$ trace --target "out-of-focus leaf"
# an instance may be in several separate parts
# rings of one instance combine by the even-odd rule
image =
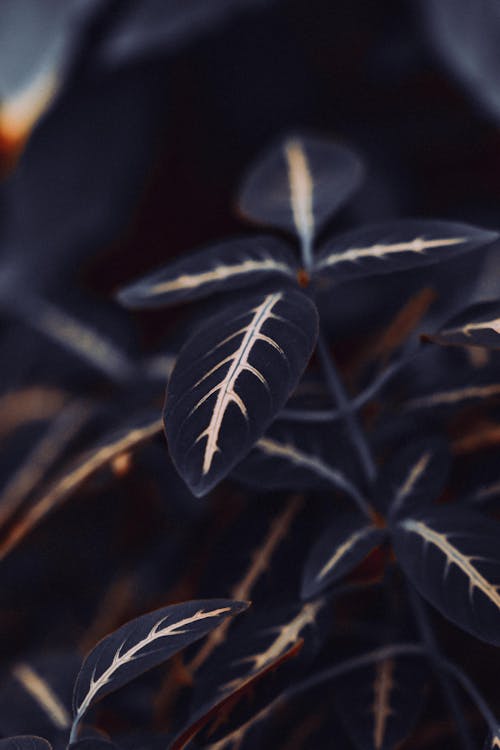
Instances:
[[[381,544],[387,534],[385,530],[369,523],[359,513],[340,514],[315,544],[310,554],[304,570],[302,585],[302,598],[307,599],[317,595],[340,578],[348,573],[358,564],[374,549]]]
[[[394,546],[397,558],[405,573],[420,593],[446,617],[474,636],[494,645],[500,645],[500,553],[498,541],[500,537],[500,524],[470,510],[455,507],[447,508],[433,508],[422,514],[399,519],[393,526],[392,530]]]
[[[279,489],[297,490],[335,488],[345,492],[363,505],[364,501],[360,492],[344,470],[335,465],[334,458],[337,452],[337,464],[343,466],[344,451],[342,434],[336,441],[333,431],[326,432],[322,426],[291,423],[275,424],[259,439],[250,453],[235,469],[234,476],[241,479],[251,486],[268,490]]]
[[[421,661],[414,658],[388,657],[344,677],[334,694],[337,708],[346,732],[358,750],[392,750],[399,745],[412,729],[423,706],[427,675]]]
[[[76,738],[76,728],[88,709],[98,700],[126,684],[146,671],[168,659],[180,650],[204,636],[228,617],[244,610],[248,605],[243,602],[213,599],[193,601],[167,607],[144,615],[129,622],[101,641],[86,658],[75,683],[73,702],[74,717],[72,738]]]
[[[172,458],[179,472],[195,495],[204,495],[227,475],[236,463],[243,458],[280,410],[295,387],[310,358],[317,335],[317,312],[310,299],[300,292],[285,290],[247,298],[229,307],[206,323],[186,344],[179,355],[168,386],[165,410],[165,428]]]
[[[497,300],[475,304],[468,308],[453,318],[439,331],[435,334],[425,336],[425,340],[440,344],[460,346],[478,346],[496,349],[500,349],[500,305]]]
[[[417,4],[419,9],[426,15],[430,35],[437,53],[457,77],[462,80],[472,96],[482,104],[498,120],[500,116],[500,86],[499,82],[500,62],[500,11],[496,0],[429,0],[429,2]]]
[[[498,239],[498,233],[470,225],[452,222],[410,219],[405,219],[358,228],[341,235],[334,236],[323,244],[316,260],[315,271],[320,277],[326,277],[334,281],[341,281],[376,274],[384,274],[447,260],[462,253],[481,247]]]
[[[72,652],[55,652],[15,662],[0,686],[0,731],[4,736],[14,735],[22,731],[27,731],[44,736],[54,742],[68,732],[72,722],[71,709],[72,686],[80,665],[80,660],[77,654]]]
[[[73,462],[69,468],[53,480],[48,488],[42,491],[25,512],[16,522],[4,539],[0,540],[0,560],[4,557],[36,526],[55,508],[59,506],[97,472],[116,458],[162,431],[162,422],[161,418],[149,415],[134,418],[127,426],[107,436],[94,448],[87,451]]]
[[[298,653],[304,643],[305,651],[309,641],[315,642],[314,638],[325,602],[317,600],[262,614],[249,612],[248,620],[235,625],[237,630],[205,664],[196,677],[197,690],[194,695],[192,712],[186,726],[179,734],[178,739],[185,739],[193,731],[198,732],[217,710],[225,704],[229,712],[238,716],[231,716],[231,722],[240,723],[240,710],[236,707],[242,694],[248,694],[249,687],[266,676],[268,672]],[[217,723],[207,732],[211,740],[216,739]],[[248,705],[241,708],[246,720]],[[173,743],[172,750],[184,745]],[[259,693],[263,693],[263,685],[259,684]],[[229,730],[226,724],[223,731]]]
[[[46,740],[40,737],[28,735],[22,735],[4,739],[0,739],[0,750],[52,750],[51,744]]]
[[[400,449],[384,467],[380,473],[374,492],[376,505],[385,513],[389,512],[392,517],[413,512],[419,512],[439,496],[446,482],[450,467],[450,455],[448,445],[444,439],[436,437],[419,439]]]
[[[68,750],[116,750],[117,746],[116,744],[102,737],[86,737],[71,743],[68,747]]]
[[[152,55],[173,52],[199,35],[244,10],[269,4],[272,0],[211,0],[207,3],[203,0],[137,0],[127,3],[125,10],[120,9],[112,27],[98,49],[97,56],[99,62],[110,67],[126,64]]]
[[[64,93],[34,130],[14,171],[4,186],[5,212],[4,259],[11,269],[20,293],[20,284],[25,281],[37,289],[62,283],[62,272],[74,272],[77,257],[87,256],[112,239],[129,219],[131,210],[138,198],[152,154],[154,135],[162,120],[157,94],[138,72],[132,72],[127,76],[118,76],[72,88]],[[123,101],[134,102],[129,108],[126,127],[123,123]]]
[[[262,224],[278,227],[295,233],[310,252],[316,235],[327,221],[351,195],[360,184],[363,174],[363,167],[357,156],[349,148],[326,139],[312,136],[290,135],[275,145],[256,162],[247,175],[240,190],[239,205],[242,212],[251,219]]]
[[[118,292],[117,298],[125,306],[133,309],[166,306],[184,301],[198,299],[220,291],[242,288],[277,277],[282,283],[288,279],[295,279],[297,271],[297,264],[292,252],[286,244],[273,237],[263,235],[252,237],[228,240],[222,243],[204,248],[161,269],[127,286]]]

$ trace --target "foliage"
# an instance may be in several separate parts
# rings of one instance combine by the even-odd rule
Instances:
[[[134,2],[68,4],[46,41],[54,84],[8,145],[2,193],[0,287],[5,375],[0,396],[0,432],[4,439],[0,501],[0,564],[4,658],[0,687],[0,750],[97,750],[202,747],[214,749],[329,747],[333,736],[339,747],[372,749],[499,746],[496,649],[500,644],[500,550],[498,444],[500,305],[495,297],[500,235],[477,210],[447,218],[416,218],[371,210],[380,193],[368,161],[343,139],[304,127],[278,134],[242,164],[236,207],[242,226],[219,241],[206,232],[197,250],[189,240],[156,268],[148,255],[138,264],[123,253],[102,298],[74,260],[111,248],[144,187],[162,117],[154,82],[163,65],[204,32],[238,34],[232,14],[253,2],[169,3]],[[286,11],[256,2],[258,19]],[[120,121],[128,101],[134,102],[127,129]],[[11,115],[14,96],[8,88],[3,113]],[[3,12],[27,29],[9,2]],[[96,113],[95,131],[89,130],[89,112]]]

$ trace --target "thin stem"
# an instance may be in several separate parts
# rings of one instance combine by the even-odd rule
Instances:
[[[499,722],[491,710],[483,697],[471,679],[454,663],[445,659],[441,659],[441,666],[446,670],[460,683],[464,690],[469,696],[483,717],[488,727],[492,734],[497,734],[499,727]]]
[[[317,347],[318,354],[322,365],[326,381],[331,394],[341,411],[352,442],[358,454],[363,471],[368,481],[372,483],[376,475],[376,467],[366,438],[361,428],[337,371],[334,361],[322,332],[320,331]]]
[[[349,410],[357,411],[370,401],[387,382],[417,356],[418,352],[391,364],[385,369],[362,391],[350,402]],[[323,423],[337,421],[345,416],[346,411],[338,408],[329,410],[312,410],[292,409],[286,408],[278,415],[278,419],[284,421],[315,422]]]
[[[398,656],[406,656],[421,655],[425,653],[425,650],[421,644],[407,643],[398,643],[378,648],[342,662],[312,675],[285,692],[283,696],[287,699],[292,698],[304,692],[321,684],[335,679],[353,671],[368,666],[373,663]]]
[[[417,628],[421,638],[426,647],[426,651],[446,702],[455,722],[458,734],[462,745],[465,750],[475,750],[475,746],[470,735],[469,729],[464,719],[456,689],[448,674],[444,673],[441,667],[444,661],[441,656],[440,650],[423,602],[419,595],[409,584],[407,588],[410,605],[414,614]]]

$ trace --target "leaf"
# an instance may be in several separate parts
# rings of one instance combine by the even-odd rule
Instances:
[[[222,690],[220,695],[216,695],[196,712],[174,738],[172,743],[168,746],[168,750],[183,750],[208,722],[214,717],[217,722],[217,716],[221,713],[227,712],[246,694],[259,683],[283,664],[297,655],[300,651],[303,641],[299,640],[284,653],[276,657],[268,664],[261,669],[256,671],[252,670],[248,675],[236,681]]]
[[[0,540],[0,559],[4,558],[22,539],[50,513],[66,500],[97,472],[116,458],[161,432],[162,427],[161,418],[149,415],[133,416],[131,422],[118,431],[114,431],[102,439],[99,444],[79,457],[39,495],[20,517],[8,532],[5,538]]]
[[[28,735],[22,735],[4,739],[0,739],[0,750],[52,750],[51,744],[46,740],[40,737]]]
[[[34,734],[42,736],[56,744],[62,733],[66,734],[71,725],[71,701],[72,687],[80,666],[80,659],[76,653],[59,651],[30,657],[14,663],[2,681],[0,689],[0,734],[4,736],[15,735],[20,732],[29,731]]]
[[[99,62],[109,68],[136,63],[155,55],[164,56],[166,52],[176,52],[195,38],[204,34],[254,5],[258,7],[264,5],[265,0],[212,0],[208,3],[202,0],[140,0],[119,9],[120,13],[115,13],[114,23],[108,34],[102,40],[97,52]]]
[[[344,456],[343,437],[332,435],[332,429],[326,432],[321,425],[273,424],[263,437],[259,439],[250,453],[235,469],[234,476],[241,479],[250,486],[269,490],[276,489],[291,489],[297,491],[305,489],[338,489],[363,501],[361,494],[344,470],[337,467],[332,461],[332,442],[336,450],[336,463],[344,466],[348,462],[342,460]]]
[[[389,512],[392,517],[405,513],[418,512],[427,506],[441,494],[449,474],[451,460],[447,441],[438,437],[431,437],[417,440],[401,448],[383,468],[380,474],[374,490],[375,504],[384,513]]]
[[[394,750],[410,732],[423,706],[426,684],[426,671],[423,667],[421,661],[414,658],[388,657],[344,677],[341,685],[335,693],[335,702],[346,732],[359,750]]]
[[[252,237],[233,239],[201,249],[166,266],[125,287],[117,293],[117,300],[126,307],[134,309],[165,306],[189,300],[199,299],[219,291],[225,291],[241,288],[277,277],[283,280],[296,279],[297,265],[292,252],[286,244],[273,237],[264,235]]]
[[[329,218],[345,203],[361,182],[364,170],[358,157],[347,147],[319,137],[291,135],[270,148],[250,170],[242,185],[239,198],[239,206],[244,215],[261,224],[273,226],[294,232],[306,246],[311,247],[315,237]]]
[[[310,358],[317,334],[317,313],[312,301],[299,291],[283,291],[243,299],[208,321],[186,344],[179,355],[168,386],[164,418],[167,437],[172,458],[179,472],[195,495],[204,495],[227,475],[237,462],[245,456],[282,407],[295,387]]]
[[[107,694],[115,691],[148,670],[166,660],[188,645],[195,642],[215,628],[229,616],[237,614],[247,608],[247,603],[216,599],[192,601],[166,607],[147,614],[130,621],[98,643],[85,660],[75,683],[73,702],[74,719],[72,737],[74,739],[76,727],[91,706]]]
[[[500,551],[498,541],[500,537],[500,524],[468,509],[443,507],[399,520],[392,529],[395,554],[405,573],[421,595],[437,608],[444,616],[474,636],[494,645],[500,645]]]
[[[498,238],[498,233],[466,224],[428,220],[404,219],[364,227],[333,237],[322,245],[315,264],[316,274],[338,282],[374,274],[384,274],[447,260],[455,256],[492,242]]]
[[[358,512],[340,514],[333,523],[324,533],[313,547],[306,564],[303,575],[301,595],[304,600],[317,595],[336,581],[348,573],[357,565],[374,549],[381,544],[386,535],[386,531],[368,522]]]
[[[500,91],[498,82],[500,67],[500,24],[497,0],[483,0],[479,3],[469,0],[432,0],[422,4],[420,9],[427,17],[430,37],[438,56],[452,71],[454,80],[460,80],[476,102],[498,121],[500,114]]]
[[[177,739],[188,736],[191,728],[198,726],[197,732],[221,705],[226,705],[222,730],[224,734],[231,730],[233,724],[238,725],[248,718],[248,712],[254,709],[254,701],[259,705],[263,697],[267,695],[265,687],[260,681],[283,662],[298,655],[302,662],[303,648],[315,652],[306,657],[309,662],[318,651],[316,635],[325,607],[324,600],[297,604],[274,610],[268,608],[260,612],[256,610],[235,625],[235,632],[210,658],[196,675],[196,685],[190,714],[186,728],[182,729]],[[208,736],[212,741],[217,738],[220,722],[208,730]],[[271,690],[275,692],[278,675],[273,674]],[[248,688],[259,681],[259,690],[255,693]],[[238,705],[243,694],[248,697],[243,706]],[[173,743],[175,748],[184,746]]]
[[[93,736],[89,736],[72,743],[68,746],[68,750],[116,750],[117,746],[112,742],[102,737]]]
[[[439,344],[459,346],[478,346],[496,349],[500,349],[500,305],[497,300],[475,304],[469,307],[453,318],[436,334],[425,335],[424,340]]]
[[[38,122],[14,171],[5,184],[5,257],[15,270],[38,289],[60,284],[66,273],[74,274],[78,257],[87,256],[111,241],[129,218],[132,209],[137,201],[153,156],[155,137],[161,126],[165,105],[154,86],[148,84],[157,73],[129,71],[128,75],[103,77],[81,76],[67,85],[45,116]],[[124,100],[130,102],[126,128],[122,128]],[[89,110],[94,113],[92,123],[88,117]]]

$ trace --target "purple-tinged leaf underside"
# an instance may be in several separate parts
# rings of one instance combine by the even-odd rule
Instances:
[[[303,577],[301,595],[304,600],[316,596],[342,577],[352,571],[369,553],[383,542],[387,532],[383,529],[366,522],[359,513],[352,513],[340,515],[322,535],[318,541],[313,547],[305,566]]]
[[[333,237],[322,245],[315,264],[315,273],[321,277],[340,282],[374,274],[384,274],[447,260],[460,254],[490,243],[498,238],[498,233],[470,225],[440,221],[408,219],[366,226]]]
[[[316,308],[307,296],[297,291],[283,290],[246,298],[215,316],[193,335],[181,351],[169,383],[164,416],[166,432],[172,460],[195,496],[204,495],[227,475],[239,460],[244,457],[267,428],[293,391],[310,358],[316,340],[318,323]]]
[[[218,292],[223,292],[243,288],[259,283],[264,283],[271,279],[280,279],[281,283],[292,282],[296,279],[298,268],[297,263],[291,250],[287,244],[272,236],[259,235],[252,237],[230,239],[218,244],[201,249],[166,266],[128,285],[117,293],[117,300],[126,307],[134,309],[161,307],[202,298]]]
[[[347,147],[319,137],[291,135],[269,149],[249,171],[240,191],[239,206],[244,215],[261,224],[273,226],[293,232],[300,238],[302,243],[311,248],[315,237],[327,221],[348,199],[359,185],[364,173],[362,164],[358,157]]]
[[[98,643],[85,660],[75,683],[73,699],[73,710],[74,718],[72,738],[76,736],[76,727],[91,706],[107,694],[113,692],[153,667],[165,661],[182,649],[200,639],[216,627],[229,616],[236,615],[248,607],[247,603],[230,600],[214,600],[192,601],[166,607],[147,614],[130,621]]]
[[[457,507],[443,507],[399,520],[392,528],[393,541],[396,556],[406,575],[422,595],[447,618],[479,639],[495,645],[500,645],[500,551],[498,541],[500,537],[500,524],[473,511]]]

